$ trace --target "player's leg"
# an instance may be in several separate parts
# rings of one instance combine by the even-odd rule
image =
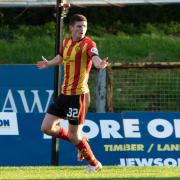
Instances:
[[[85,116],[87,112],[90,104],[90,93],[86,93],[84,99],[85,97]],[[77,158],[78,161],[83,161],[85,159],[82,154],[81,154],[79,150],[78,149]],[[87,141],[88,141],[87,137],[82,137]]]
[[[55,102],[50,105],[45,116],[44,120],[43,120],[41,128],[44,133],[49,135],[52,136],[63,139],[69,141],[69,137],[68,132],[65,128],[61,127],[59,123],[63,121],[66,114],[64,107],[64,103],[66,103],[66,101],[65,96],[61,95],[60,95]],[[64,118],[59,118],[62,117]]]
[[[99,163],[98,162],[93,153],[88,143],[86,138],[82,138],[81,133],[83,126],[82,124],[78,125],[75,125],[69,124],[69,140],[75,145],[76,145],[77,148],[83,157],[88,161],[90,165],[95,166]]]
[[[82,142],[81,130],[82,132],[83,125],[75,125],[69,124],[68,130],[69,134],[69,139],[71,143],[75,145],[79,143],[81,140]]]
[[[82,138],[82,140],[77,144],[76,145],[76,146],[82,157],[88,161],[88,171],[90,172],[94,172],[98,171],[102,169],[102,166],[100,162],[98,161],[93,153],[93,151],[92,151],[90,146],[86,138]]]
[[[69,122],[69,138],[72,143],[76,145],[77,148],[80,152],[83,157],[89,162],[88,169],[89,170],[92,172],[96,171],[102,168],[102,167],[101,163],[97,160],[92,151],[86,138],[82,138],[81,134],[85,119],[85,117],[89,103],[90,99],[89,94],[84,94],[79,96],[78,105],[79,105],[78,110],[77,124],[73,123],[76,122],[71,120]],[[76,106],[75,108],[77,108]]]
[[[68,131],[59,125],[59,123],[63,121],[63,119],[61,119],[58,117],[47,113],[45,116],[45,117],[42,123],[41,128],[42,132],[48,135],[63,139],[69,141],[69,138]]]

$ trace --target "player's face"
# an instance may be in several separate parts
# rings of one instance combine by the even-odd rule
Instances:
[[[87,22],[85,21],[78,21],[72,26],[70,26],[70,28],[73,40],[76,41],[80,40],[85,37],[85,36],[87,29]]]

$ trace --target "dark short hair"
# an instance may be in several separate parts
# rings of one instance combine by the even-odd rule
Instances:
[[[76,23],[74,22],[82,21],[86,21],[87,23],[87,19],[84,15],[78,14],[73,14],[75,15],[71,16],[69,24],[72,26]]]

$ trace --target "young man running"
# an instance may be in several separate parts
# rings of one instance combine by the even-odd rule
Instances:
[[[87,30],[87,20],[85,16],[78,14],[74,14],[70,19],[69,27],[71,33],[68,37],[64,39],[63,44],[58,55],[51,60],[47,61],[42,60],[37,62],[37,67],[40,69],[46,68],[51,66],[55,66],[60,64],[64,64],[64,80],[62,85],[61,92],[56,101],[50,105],[48,109],[42,124],[41,128],[43,132],[49,135],[66,140],[74,144],[80,153],[80,158],[88,160],[88,172],[95,172],[101,169],[102,167],[101,163],[97,160],[92,151],[86,139],[81,136],[81,132],[85,121],[85,116],[89,106],[90,102],[90,95],[88,85],[88,80],[91,67],[93,63],[96,68],[105,68],[108,64],[107,59],[103,59],[103,60],[99,57],[95,42],[85,35]],[[66,117],[69,123],[68,130],[64,129],[65,128],[59,126],[59,122],[63,121]]]

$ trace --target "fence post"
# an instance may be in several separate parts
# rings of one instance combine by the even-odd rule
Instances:
[[[96,93],[96,112],[106,112],[106,86],[107,88],[106,83],[106,69],[101,69],[97,70],[97,78]]]
[[[111,66],[107,66],[109,67],[106,67],[107,84],[106,88],[107,94],[106,92],[107,96],[106,94],[107,100],[106,104],[107,108],[106,106],[106,111],[111,112],[113,112],[113,72]]]

